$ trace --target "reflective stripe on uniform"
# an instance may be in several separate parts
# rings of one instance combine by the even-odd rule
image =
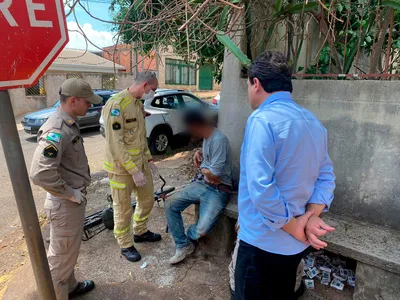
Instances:
[[[129,97],[124,97],[126,98],[122,98],[119,102],[119,106],[120,105],[125,102],[129,100]]]
[[[151,154],[149,149],[146,149],[145,154],[146,155],[150,155]]]
[[[117,182],[110,180],[110,187],[114,189],[118,189],[121,190],[126,188],[126,184]]]
[[[128,153],[132,156],[138,156],[140,154],[141,150],[139,149],[128,149]]]
[[[114,228],[114,234],[116,238],[121,236],[129,232],[130,231],[130,227],[131,227],[129,224],[128,226],[121,228],[123,229],[118,229]]]
[[[112,172],[113,170],[114,172],[114,165],[107,162],[103,162],[105,163],[103,164],[105,169]]]
[[[120,104],[122,110],[124,110],[131,102],[132,104],[132,100],[128,98],[124,98],[119,104]]]
[[[129,161],[129,162],[123,165],[127,171],[128,170],[129,170],[135,167],[136,167],[136,163],[135,165],[132,161]]]
[[[133,221],[138,222],[144,222],[148,219],[148,215],[144,217],[140,218],[142,217],[136,216],[138,215],[134,213],[133,216]]]

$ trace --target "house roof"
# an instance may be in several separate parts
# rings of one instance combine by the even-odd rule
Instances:
[[[113,62],[95,54],[88,52],[84,50],[70,49],[63,49],[59,56],[56,59],[49,68],[49,70],[54,71],[65,71],[84,72],[109,73],[114,73],[114,64]],[[124,71],[126,68],[118,64],[115,64],[115,71]]]

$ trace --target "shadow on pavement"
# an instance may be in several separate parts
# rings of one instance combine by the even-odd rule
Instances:
[[[31,135],[33,136],[25,137],[25,140],[30,143],[36,143],[37,141],[37,136],[35,135]]]

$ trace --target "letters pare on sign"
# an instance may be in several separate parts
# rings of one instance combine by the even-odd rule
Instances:
[[[37,20],[36,18],[35,11],[46,11],[45,4],[41,3],[34,3],[33,0],[25,0],[25,3],[31,27],[53,27],[52,21],[46,20]],[[18,4],[13,4],[20,6],[21,1],[13,0],[3,0],[0,4],[0,18],[2,14],[8,22],[11,27],[19,27],[15,19],[12,15],[9,9],[13,2],[18,2]]]

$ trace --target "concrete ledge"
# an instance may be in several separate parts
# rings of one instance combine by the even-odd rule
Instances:
[[[374,300],[378,299],[387,300],[398,300],[400,292],[400,275],[396,274],[359,262],[358,261],[356,273],[357,279],[355,290],[353,296],[353,300]]]
[[[400,232],[395,230],[371,224],[358,221],[348,218],[331,214],[327,214],[322,217],[328,224],[336,228],[334,232],[325,236],[324,239],[329,245],[327,250],[331,251],[367,264],[393,273],[400,274]],[[234,219],[238,219],[237,195],[233,195],[224,212],[224,215]]]
[[[234,219],[238,219],[238,196],[236,195],[232,195],[231,198],[224,211],[224,215]]]
[[[393,273],[400,274],[400,232],[368,223],[359,222],[352,219],[348,219],[341,216],[339,217],[331,214],[327,214],[323,218],[328,224],[336,228],[334,232],[326,235],[324,239],[328,244],[327,250],[331,251],[367,264]]]

